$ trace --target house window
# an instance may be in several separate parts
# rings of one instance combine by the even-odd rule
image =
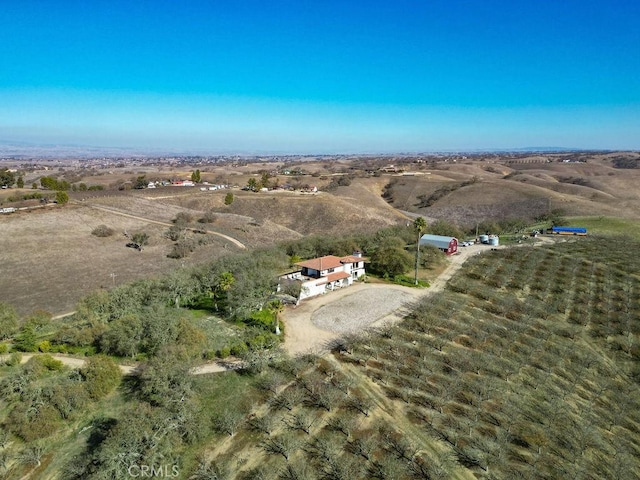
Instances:
[[[330,268],[329,270],[328,268],[328,273],[330,273],[334,272],[335,269],[334,268]]]

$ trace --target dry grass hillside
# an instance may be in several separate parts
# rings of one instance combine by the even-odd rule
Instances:
[[[640,168],[615,168],[610,157],[598,155],[593,158],[585,158],[586,163],[542,163],[533,158],[531,163],[497,163],[453,164],[442,166],[436,170],[423,172],[419,175],[397,175],[387,176],[386,199],[396,208],[413,212],[432,218],[444,218],[466,224],[473,224],[478,218],[493,214],[498,218],[511,215],[517,216],[528,210],[525,203],[529,202],[530,210],[541,209],[547,200],[549,209],[560,209],[567,215],[611,215],[632,218],[640,218],[640,191],[636,188],[640,181]]]
[[[348,177],[349,181],[331,190],[314,194],[285,191],[251,192],[238,189],[202,192],[197,188],[165,188],[121,191],[115,190],[70,193],[72,203],[66,206],[0,216],[0,259],[4,274],[0,280],[0,300],[14,304],[23,314],[41,308],[59,314],[73,309],[77,300],[90,291],[153,275],[158,275],[192,263],[200,263],[237,250],[237,246],[215,234],[231,237],[250,249],[313,234],[340,235],[403,223],[408,219],[401,211],[413,212],[429,219],[441,218],[465,225],[492,218],[536,216],[560,208],[565,215],[640,218],[640,169],[638,165],[640,153],[577,154],[516,157],[490,155],[480,158],[462,158],[456,161],[408,161],[400,166],[404,174],[372,173],[391,161],[357,160],[300,162],[296,167],[307,173],[294,177],[280,175],[279,182],[326,186],[338,179]],[[206,237],[208,241],[180,260],[166,258],[175,245],[165,236],[174,219],[181,213],[189,215],[191,229],[207,231],[207,235],[189,234],[197,240]],[[283,163],[275,162],[213,168],[202,175],[209,181],[222,178],[233,179],[232,184],[244,185],[249,178],[259,178],[260,171],[273,171]],[[118,183],[144,172],[148,178],[188,177],[189,170],[173,172],[160,168],[156,173],[151,170],[119,172],[87,177],[87,183]],[[151,240],[142,253],[126,247],[125,232],[146,232]],[[113,228],[115,234],[108,238],[96,238],[90,232],[101,223]],[[9,196],[33,192],[28,189],[2,190],[0,200],[5,206]],[[39,205],[38,199],[19,202],[14,206]],[[234,194],[233,204],[225,205],[224,198],[229,191]],[[199,222],[208,215],[209,222]]]
[[[385,203],[377,192],[356,183],[353,187],[345,187],[352,196],[346,196],[341,192],[306,194],[287,192],[242,192],[234,191],[235,199],[231,205],[225,206],[222,200],[224,196],[214,195],[205,195],[197,197],[175,197],[170,200],[182,207],[204,211],[211,209],[218,213],[228,213],[252,218],[260,224],[270,222],[295,232],[299,235],[305,235],[322,233],[335,234],[377,229],[394,224],[400,218],[395,210]]]
[[[351,191],[359,193],[351,199],[343,192],[336,195],[329,193],[305,194],[282,192],[247,192],[233,190],[235,199],[232,205],[224,205],[225,192],[202,192],[197,189],[166,189],[120,192],[107,191],[91,194],[72,194],[72,204],[29,212],[20,212],[0,217],[0,260],[3,266],[3,275],[0,281],[0,300],[12,304],[24,315],[40,308],[58,315],[73,310],[78,300],[95,289],[106,288],[133,280],[166,273],[186,265],[201,263],[238,250],[236,246],[220,237],[206,234],[207,244],[198,247],[184,259],[167,258],[174,244],[165,236],[179,212],[191,216],[191,228],[229,235],[250,249],[311,234],[341,234],[365,230],[373,230],[396,223],[400,217],[380,196],[380,192],[359,186]],[[143,232],[149,234],[149,243],[141,252],[125,246],[128,240],[123,233]],[[113,229],[114,234],[106,238],[99,238],[91,234],[93,229],[103,224]],[[198,222],[208,212],[213,212],[211,223]],[[204,235],[192,234],[197,240]]]

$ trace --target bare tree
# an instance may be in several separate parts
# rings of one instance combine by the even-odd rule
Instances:
[[[373,406],[373,402],[367,397],[360,395],[354,395],[347,400],[346,405],[348,409],[354,410],[361,413],[366,417],[368,417],[370,411]]]
[[[299,448],[300,444],[291,434],[285,433],[278,436],[271,437],[263,441],[261,445],[264,451],[271,454],[280,455],[288,461],[292,453]]]
[[[268,413],[260,417],[255,417],[250,420],[249,424],[252,429],[259,432],[269,435],[275,430],[278,423],[278,418],[274,414]]]
[[[309,435],[311,428],[315,422],[315,418],[307,412],[303,411],[298,411],[290,416],[289,418],[284,420],[285,425],[291,430],[299,430]]]
[[[353,418],[338,414],[329,419],[327,423],[327,427],[332,430],[339,432],[343,434],[347,437],[349,437],[354,427],[354,422]]]
[[[243,415],[238,411],[231,409],[225,409],[213,418],[213,425],[215,430],[221,433],[224,433],[233,436],[243,421]]]
[[[302,402],[304,398],[304,393],[297,387],[293,386],[288,388],[279,394],[273,397],[270,401],[271,406],[277,409],[285,409],[289,411],[293,410],[297,406]]]
[[[367,460],[371,460],[377,445],[375,439],[371,436],[365,436],[357,438],[348,444],[348,448],[351,453],[355,455],[360,456]]]

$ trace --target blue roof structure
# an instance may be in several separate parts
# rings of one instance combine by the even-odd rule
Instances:
[[[572,233],[587,233],[587,229],[583,227],[569,227],[559,226],[557,227],[555,226],[551,228],[554,233],[556,232],[561,233],[559,232]]]

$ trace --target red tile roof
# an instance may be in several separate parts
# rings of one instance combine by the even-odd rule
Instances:
[[[303,267],[320,271],[323,270],[340,267],[342,265],[340,257],[330,255],[326,256],[308,260],[303,262],[296,263],[296,265]]]
[[[339,257],[331,255],[321,257],[297,263],[294,265],[320,271],[339,267],[346,263],[354,263],[364,261],[365,259],[361,257],[351,256]]]
[[[328,274],[326,277],[328,282],[331,282],[343,279],[349,278],[350,276],[351,275],[345,272],[336,272],[334,273]]]

